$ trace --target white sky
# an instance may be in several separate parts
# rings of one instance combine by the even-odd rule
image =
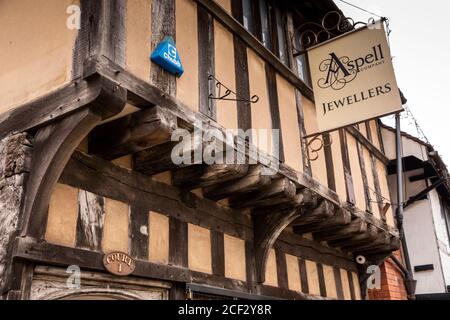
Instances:
[[[442,156],[447,165],[450,165],[450,112],[449,108],[450,82],[450,24],[448,20],[448,14],[450,10],[450,1],[444,0],[345,0],[367,10],[390,19],[390,27],[392,31],[390,38],[391,50],[398,84],[408,101],[408,106],[416,118],[429,141]],[[367,22],[371,15],[350,6],[338,0],[334,0],[344,13],[355,20]],[[418,137],[415,126],[409,125],[409,121],[405,119],[402,123],[402,130]],[[394,124],[392,119],[383,119],[384,123],[390,125]]]

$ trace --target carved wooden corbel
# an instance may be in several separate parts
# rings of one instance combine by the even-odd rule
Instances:
[[[123,110],[126,102],[126,91],[113,82],[97,74],[87,79],[95,92],[95,99],[66,116],[58,119],[38,129],[34,138],[34,149],[32,157],[32,165],[27,187],[24,205],[22,228],[21,235],[37,238],[42,238],[45,230],[48,206],[53,189],[70,157],[73,152],[90,131],[103,120],[117,114]],[[79,99],[75,95],[72,99]]]
[[[254,235],[254,245],[257,283],[261,283],[265,282],[265,275],[268,252],[284,229],[288,226],[302,214],[302,208],[308,205],[307,201],[311,201],[311,197],[307,196],[306,195],[304,205],[293,208],[289,208],[269,213],[257,213],[253,215]],[[300,193],[308,194],[309,190],[304,188]]]

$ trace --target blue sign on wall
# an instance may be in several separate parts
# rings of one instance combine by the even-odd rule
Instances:
[[[183,74],[184,70],[182,66],[176,46],[172,37],[167,35],[157,46],[151,56],[151,61],[152,61],[159,66],[170,73],[175,75],[179,77]]]

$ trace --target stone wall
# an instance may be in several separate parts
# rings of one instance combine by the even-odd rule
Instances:
[[[22,205],[25,191],[24,187],[28,174],[31,163],[31,156],[32,148],[29,136],[23,133],[8,136],[0,141],[0,289],[0,293],[4,293],[4,288],[7,270],[11,262],[10,254],[13,240],[17,234],[21,217]]]

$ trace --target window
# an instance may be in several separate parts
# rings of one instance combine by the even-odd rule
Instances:
[[[286,22],[279,8],[275,8],[276,27],[278,43],[278,56],[282,62],[286,65],[288,65],[289,61],[287,49],[286,34],[286,27],[285,29]]]
[[[261,21],[261,39],[263,44],[267,49],[272,50],[272,45],[270,27],[270,20],[269,7],[267,1],[268,0],[259,0],[259,4]]]
[[[274,53],[284,65],[289,66],[289,57],[287,41],[289,41],[286,32],[286,21],[285,14],[282,9],[278,6],[276,0],[242,0],[243,18],[243,22],[245,29],[257,37],[266,48]],[[298,67],[297,74],[307,85],[311,86],[311,83],[306,55],[296,57]],[[296,47],[300,47],[298,44]]]
[[[253,34],[255,34],[255,25],[253,12],[252,7],[252,0],[242,0],[243,10],[243,20],[244,28],[248,31]]]

